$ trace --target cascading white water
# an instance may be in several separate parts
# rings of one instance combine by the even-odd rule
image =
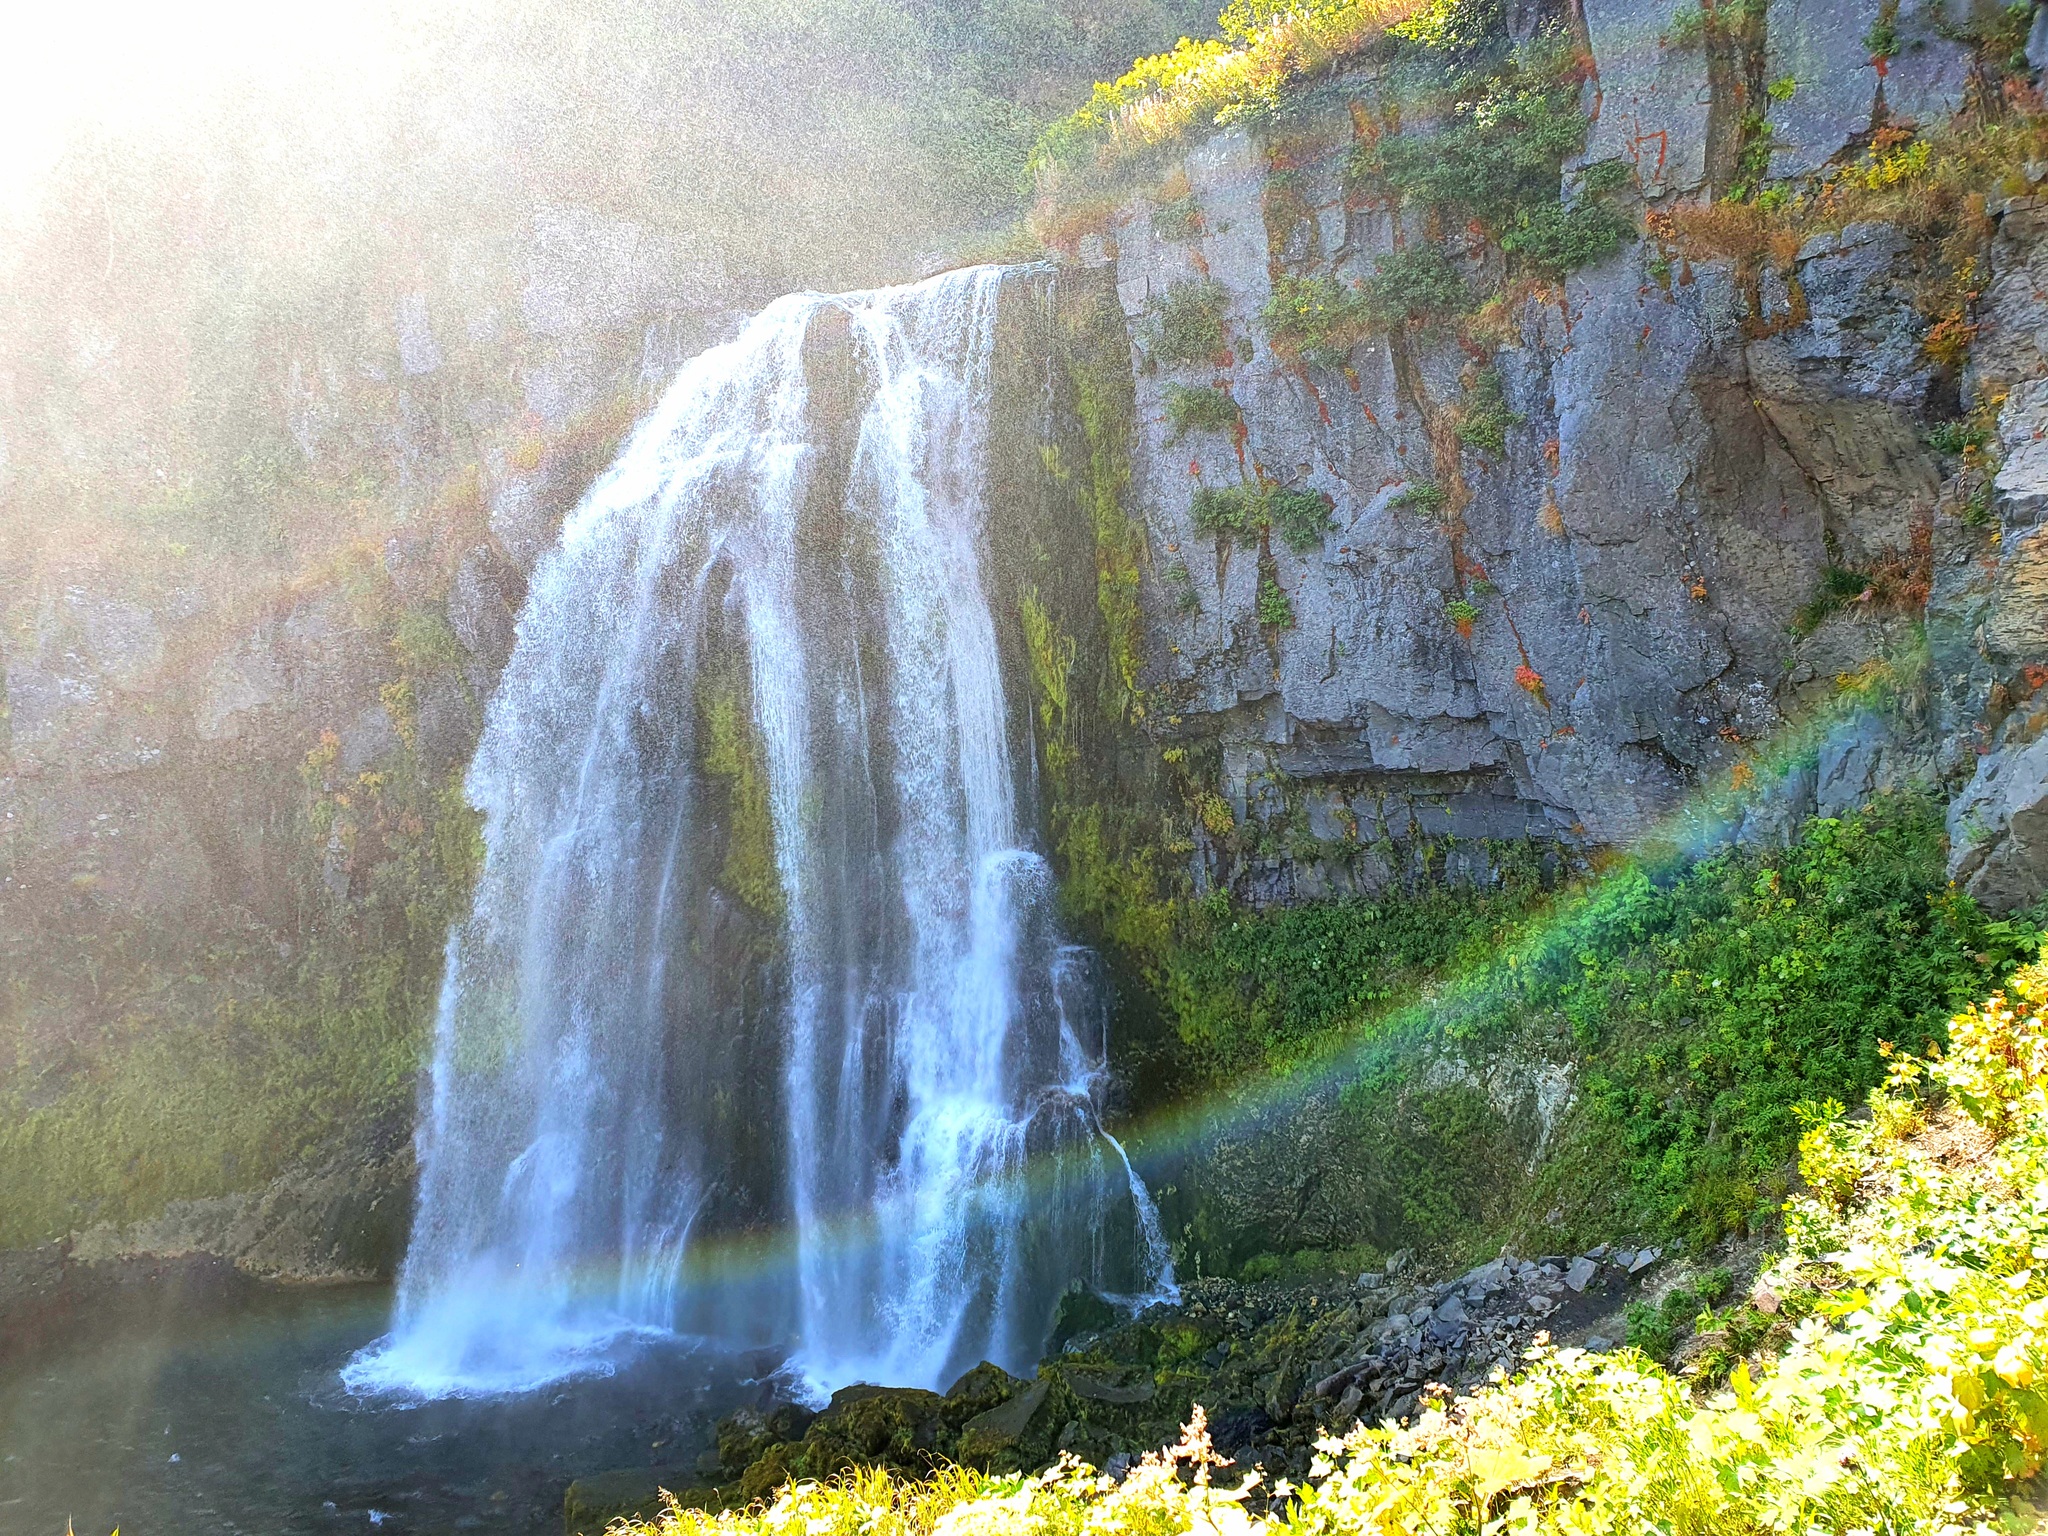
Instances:
[[[985,556],[991,362],[1003,268],[977,268],[899,290],[778,300],[733,341],[691,361],[538,566],[467,787],[485,816],[486,861],[471,918],[452,936],[420,1141],[420,1198],[392,1333],[345,1372],[353,1387],[433,1394],[518,1390],[605,1363],[623,1334],[684,1329],[792,1346],[814,1382],[875,1379],[932,1385],[980,1357],[1027,1368],[1059,1287],[1073,1278],[1128,1292],[1173,1284],[1145,1187],[1097,1121],[1103,1015],[1090,957],[1058,934],[1049,867],[1028,845]],[[714,689],[730,681],[759,760],[774,851],[749,915],[721,871],[708,753],[741,773],[733,741],[704,742]]]

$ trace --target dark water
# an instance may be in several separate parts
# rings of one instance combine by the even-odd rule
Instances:
[[[242,1532],[255,1536],[341,1533],[561,1532],[562,1492],[575,1476],[627,1465],[689,1465],[709,1445],[714,1419],[762,1393],[744,1378],[761,1363],[678,1343],[644,1346],[608,1377],[588,1378],[517,1398],[397,1407],[351,1399],[335,1373],[352,1352],[384,1332],[391,1294],[381,1286],[267,1291],[197,1313],[150,1297],[122,1301],[65,1341],[0,1371],[0,1534],[13,1536],[96,1536],[192,1536]]]

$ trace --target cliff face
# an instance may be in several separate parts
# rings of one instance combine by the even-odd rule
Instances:
[[[1980,261],[1991,275],[1968,368],[1954,371],[1929,344],[1930,250],[1891,223],[1850,222],[1778,252],[1723,256],[1672,231],[1671,213],[1727,186],[1745,72],[1773,80],[1772,174],[1796,177],[1867,145],[1875,122],[1946,123],[1971,88],[1972,54],[1908,6],[1894,58],[1874,64],[1862,41],[1886,6],[1771,6],[1763,36],[1675,43],[1662,7],[1594,0],[1568,16],[1590,58],[1585,152],[1566,165],[1567,198],[1592,196],[1588,166],[1624,165],[1649,234],[1559,282],[1509,285],[1484,327],[1400,327],[1311,349],[1274,344],[1269,314],[1318,283],[1334,294],[1370,284],[1381,259],[1438,236],[1476,286],[1500,270],[1502,254],[1358,183],[1359,146],[1441,133],[1437,120],[1391,121],[1392,84],[1366,68],[1325,87],[1326,105],[1275,130],[1223,132],[1189,148],[1152,197],[1127,203],[1075,256],[1112,271],[1132,339],[1138,422],[1131,501],[1147,526],[1148,681],[1162,735],[1216,744],[1238,830],[1229,852],[1200,832],[1202,873],[1257,901],[1376,887],[1448,848],[1451,869],[1485,867],[1484,840],[1536,838],[1565,857],[1641,838],[1871,664],[1911,653],[1924,616],[1932,663],[1892,716],[1832,729],[1790,771],[1764,821],[1841,809],[1906,778],[1958,783],[1956,873],[1976,895],[2009,906],[2041,892],[2041,776],[2028,750],[2041,722],[2026,707],[2048,655],[2031,451],[2039,417],[2040,216],[2030,195],[1986,208]],[[1213,526],[1216,491],[1322,495],[1331,515],[1319,537],[1243,539]],[[2001,400],[1997,488],[1987,507],[1965,466],[1928,446],[1929,425]],[[1211,305],[1222,345],[1192,359],[1170,333],[1176,309]],[[1814,605],[1842,572],[1871,575],[1870,591]],[[1190,392],[1227,402],[1190,420]]]

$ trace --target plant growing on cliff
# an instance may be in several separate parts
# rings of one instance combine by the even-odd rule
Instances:
[[[1498,456],[1506,451],[1506,432],[1526,419],[1507,405],[1498,372],[1490,367],[1479,371],[1467,388],[1456,428],[1457,437],[1469,447]]]
[[[1170,427],[1169,442],[1176,442],[1191,431],[1227,432],[1237,428],[1242,414],[1228,389],[1217,387],[1190,387],[1170,383],[1165,393],[1165,406]]]
[[[1412,511],[1431,516],[1441,513],[1448,503],[1447,493],[1439,485],[1429,481],[1411,482],[1398,490],[1390,500],[1389,505],[1394,508]]]
[[[1255,615],[1260,626],[1268,630],[1276,630],[1292,627],[1295,617],[1291,598],[1279,585],[1276,577],[1269,572],[1261,572],[1255,602]]]
[[[1461,638],[1471,639],[1479,612],[1478,608],[1464,597],[1456,597],[1447,602],[1444,609],[1445,615],[1452,623]]]
[[[1471,307],[1472,295],[1464,277],[1456,265],[1437,247],[1425,245],[1392,252],[1376,260],[1374,273],[1365,280],[1362,292],[1364,315],[1373,323],[1386,329],[1403,324],[1418,324],[1464,313]]]
[[[1266,484],[1225,488],[1199,487],[1194,495],[1190,510],[1196,531],[1206,536],[1233,539],[1242,547],[1254,548],[1269,534],[1277,533],[1288,547],[1302,553],[1315,547],[1332,525],[1332,503],[1323,493]]]
[[[1558,202],[1560,165],[1583,144],[1586,132],[1569,50],[1552,42],[1520,49],[1491,75],[1462,89],[1449,122],[1435,132],[1383,136],[1354,148],[1348,175],[1354,189],[1365,191],[1378,184],[1430,208],[1448,223],[1476,222],[1496,236],[1513,225],[1519,209]]]
[[[1314,364],[1335,367],[1344,365],[1351,350],[1367,331],[1372,317],[1366,302],[1331,275],[1303,277],[1282,274],[1274,280],[1272,294],[1260,312],[1269,338],[1277,348]]]
[[[1215,361],[1229,348],[1224,318],[1228,295],[1219,282],[1186,280],[1172,284],[1156,304],[1150,329],[1154,357],[1168,366],[1182,366]]]

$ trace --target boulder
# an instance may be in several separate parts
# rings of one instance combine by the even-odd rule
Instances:
[[[942,1411],[948,1422],[958,1425],[1001,1405],[1029,1385],[1024,1379],[1016,1377],[993,1363],[984,1361],[961,1376],[946,1392]]]
[[[1002,1405],[976,1416],[962,1426],[957,1443],[957,1458],[965,1464],[984,1466],[1002,1464],[1018,1459],[1026,1442],[1050,1427],[1040,1423],[1050,1393],[1051,1381],[1043,1376]]]
[[[1976,774],[1949,807],[1950,878],[1987,908],[2002,912],[2031,904],[2048,892],[2048,733],[2022,745],[2010,745],[1981,759]]]
[[[1048,1351],[1057,1354],[1069,1341],[1116,1326],[1123,1316],[1113,1303],[1085,1285],[1075,1284],[1062,1293],[1055,1310]]]

